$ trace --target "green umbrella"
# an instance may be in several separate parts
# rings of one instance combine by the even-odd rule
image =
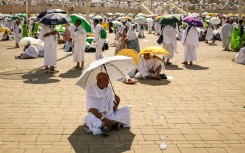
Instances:
[[[81,20],[82,21],[81,26],[83,26],[85,28],[86,32],[91,32],[91,26],[89,22],[83,17],[79,15],[74,14],[70,16],[72,20],[72,23],[75,25],[76,20]]]
[[[164,25],[172,25],[177,22],[179,22],[179,19],[176,17],[172,15],[167,15],[162,17],[161,17],[158,22],[159,24]]]
[[[22,18],[26,18],[27,15],[25,14],[19,14],[18,16]]]

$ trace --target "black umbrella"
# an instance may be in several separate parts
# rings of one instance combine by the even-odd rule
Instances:
[[[63,10],[59,9],[50,9],[52,10],[47,10],[40,13],[40,14],[36,17],[40,19],[41,18],[47,14],[56,13],[60,13],[64,14],[68,13]]]
[[[49,14],[46,14],[42,19],[41,17],[40,23],[47,25],[54,25],[65,24],[71,21],[71,19],[67,14],[57,13],[53,13]]]

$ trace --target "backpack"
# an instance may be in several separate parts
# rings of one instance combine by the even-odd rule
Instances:
[[[101,26],[100,38],[102,39],[106,39],[107,38],[107,34],[104,28],[102,27]]]

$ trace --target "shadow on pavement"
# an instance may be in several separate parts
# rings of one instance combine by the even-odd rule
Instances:
[[[185,65],[186,69],[195,70],[206,70],[210,68],[208,67],[204,67],[197,65]]]
[[[82,70],[72,69],[71,69],[66,72],[59,75],[59,77],[64,78],[75,78],[79,77],[82,73]]]
[[[166,65],[165,68],[167,70],[183,70],[183,68],[179,68],[178,65]]]
[[[103,137],[100,135],[92,135],[94,134],[84,132],[84,126],[82,125],[77,128],[68,138],[69,141],[75,153],[86,153],[90,152],[95,153],[106,153],[115,152],[120,153],[131,150],[131,146],[135,136],[130,130],[130,128],[123,128],[118,131],[110,131],[110,133],[109,137]]]
[[[42,84],[55,83],[61,81],[58,79],[53,79],[50,77],[54,77],[54,74],[49,73],[45,73],[44,70],[40,69],[39,70],[30,72],[26,74],[22,75],[22,78],[26,80],[22,82],[26,83],[37,84]]]
[[[33,70],[27,69],[18,69],[9,71],[2,72],[0,73],[0,77],[1,79],[14,80],[20,80],[24,79],[21,77],[26,74],[31,72]]]
[[[172,82],[170,82],[170,81],[165,79],[159,80],[153,80],[147,79],[149,80],[140,79],[137,81],[141,84],[143,84],[155,86],[163,85],[167,85]]]

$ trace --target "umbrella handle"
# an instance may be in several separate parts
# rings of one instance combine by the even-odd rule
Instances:
[[[107,69],[104,63],[103,66],[109,78],[109,81],[111,86],[114,93],[114,96],[115,94],[116,96],[115,91],[114,89],[111,81],[109,75],[107,71]]]

